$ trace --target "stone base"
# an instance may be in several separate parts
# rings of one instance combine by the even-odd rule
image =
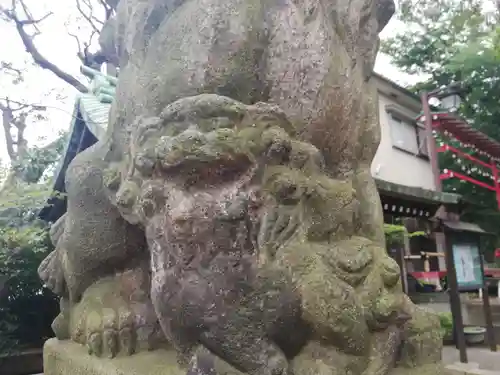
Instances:
[[[178,366],[175,353],[167,350],[157,350],[150,352],[142,352],[129,357],[122,357],[111,359],[94,357],[89,355],[84,347],[69,341],[60,341],[56,339],[49,339],[44,346],[44,375],[170,375],[186,375],[186,370]],[[440,366],[430,365],[426,368],[414,369],[397,369],[390,375],[461,375],[466,374],[483,375],[497,374],[497,372],[473,372],[478,370],[470,366],[466,369],[456,366],[450,366],[445,369]],[[233,375],[240,374],[225,367],[221,374],[228,374]]]
[[[133,356],[110,359],[102,358],[97,358],[89,355],[84,347],[70,341],[60,341],[56,339],[50,339],[45,343],[44,350],[44,375],[158,375],[186,375],[186,369],[181,369],[177,363],[175,353],[164,350],[158,350],[150,352],[142,352]]]
[[[389,375],[484,375],[465,371],[463,368],[452,366],[429,365],[420,368],[410,369],[405,369],[399,368],[392,371]],[[493,374],[483,374],[486,375],[498,375],[497,373]]]

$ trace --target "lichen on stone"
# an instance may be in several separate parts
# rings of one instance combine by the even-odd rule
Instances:
[[[42,279],[68,302],[59,316],[57,334],[62,339],[73,338],[96,356],[122,356],[163,346],[176,353],[178,364],[166,363],[168,371],[200,372],[204,364],[221,374],[378,375],[433,368],[437,375],[441,342],[437,320],[414,306],[401,291],[397,264],[389,257],[383,244],[382,213],[370,165],[380,138],[374,90],[369,80],[378,46],[378,34],[394,11],[392,0],[308,1],[187,0],[181,2],[157,0],[120,0],[107,35],[116,34],[105,45],[121,68],[107,136],[75,158],[67,171],[68,209],[63,228],[54,238],[56,249],[39,268]]]

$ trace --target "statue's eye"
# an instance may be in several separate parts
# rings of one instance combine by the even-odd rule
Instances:
[[[359,250],[357,254],[353,256],[341,257],[338,263],[339,268],[349,273],[358,273],[363,271],[372,261],[372,255],[369,250],[365,246]]]

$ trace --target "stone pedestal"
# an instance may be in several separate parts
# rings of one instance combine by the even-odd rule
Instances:
[[[166,350],[158,350],[150,352],[144,352],[128,357],[110,359],[93,357],[88,354],[85,347],[69,341],[60,341],[56,339],[49,339],[44,346],[44,375],[158,375],[186,375],[186,370],[179,367],[176,360],[175,354]]]
[[[186,369],[181,369],[177,364],[175,353],[167,350],[157,350],[150,352],[143,352],[127,357],[122,357],[111,359],[94,357],[89,355],[84,347],[69,341],[60,341],[56,339],[49,339],[44,346],[44,375],[186,375]],[[484,374],[475,372],[468,372],[456,366],[451,366],[446,369],[438,365],[430,365],[415,369],[395,369],[390,375],[443,375]],[[218,361],[216,375],[243,375]],[[491,375],[487,371],[485,375]]]

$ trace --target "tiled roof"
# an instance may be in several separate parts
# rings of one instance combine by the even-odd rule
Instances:
[[[81,72],[91,79],[88,89],[88,93],[81,93],[76,96],[72,119],[69,132],[68,143],[55,174],[55,180],[53,190],[60,193],[65,193],[65,173],[69,164],[76,155],[90,144],[82,144],[83,136],[86,132],[90,131],[95,139],[101,139],[106,132],[108,124],[108,118],[115,91],[117,80],[115,77],[107,76],[99,72],[82,66]],[[55,196],[49,199],[46,206],[42,210],[39,215],[43,220],[54,221],[65,212],[65,206],[64,199],[60,199]]]
[[[444,192],[440,192],[417,187],[406,186],[375,178],[377,189],[389,195],[391,195],[412,200],[420,200],[420,201],[438,204],[457,204],[460,202],[461,196],[457,194]]]
[[[111,103],[102,103],[96,96],[84,94],[77,98],[76,107],[76,116],[80,115],[87,126],[97,139],[100,139],[104,134],[107,128],[109,111],[111,107]]]
[[[75,116],[74,120],[76,120],[79,113],[80,113],[84,122],[96,138],[100,139],[107,129],[109,113],[114,96],[117,81],[116,77],[107,76],[99,72],[84,67],[81,71],[92,79],[89,88],[89,93],[83,94],[79,94],[76,99],[75,108]]]

